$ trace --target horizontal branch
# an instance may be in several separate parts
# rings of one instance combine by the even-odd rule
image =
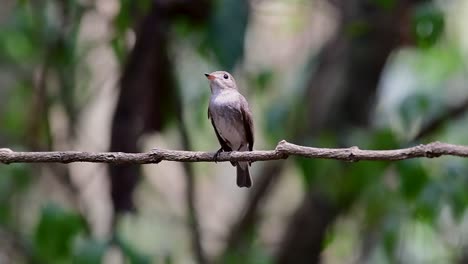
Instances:
[[[331,159],[347,161],[353,162],[363,160],[372,160],[391,161],[425,157],[430,158],[442,156],[449,156],[468,157],[468,146],[456,145],[438,142],[401,149],[389,150],[362,150],[357,147],[343,148],[318,148],[301,146],[283,141],[279,142],[275,150],[243,152],[223,152],[219,154],[217,161],[260,161],[286,159],[289,156],[298,156],[308,158]],[[0,149],[0,163],[61,163],[82,162],[103,163],[126,164],[154,164],[164,160],[168,161],[189,162],[214,162],[214,152],[187,151],[159,149],[154,149],[146,153],[133,153],[111,152],[94,153],[90,152],[70,151],[32,152],[16,152],[9,149]]]

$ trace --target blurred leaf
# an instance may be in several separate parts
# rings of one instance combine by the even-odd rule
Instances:
[[[30,166],[26,164],[16,163],[8,166],[0,166],[0,223],[5,225],[14,224],[16,223],[11,222],[15,220],[11,218],[14,216],[15,210],[16,208],[14,203],[13,203],[15,195],[20,195],[20,191],[24,190],[26,186],[28,186],[31,180],[30,170]]]
[[[302,173],[301,173],[303,181],[303,184],[307,190],[311,187],[315,177],[318,173],[316,172],[318,167],[324,164],[322,163],[326,161],[319,161],[314,159],[310,159],[302,157],[298,157],[294,158],[294,160],[298,165]]]
[[[338,187],[334,184],[340,184],[340,177],[342,173],[342,166],[339,161],[331,160],[310,159],[306,158],[298,157],[294,159],[298,165],[301,172],[302,180],[305,190],[309,190],[311,187],[319,185],[321,190],[330,194],[334,195],[341,189]]]
[[[466,162],[458,162],[450,160],[444,163],[443,171],[445,172],[443,176],[442,180],[439,184],[443,187],[444,192],[447,196],[448,202],[451,206],[455,218],[459,219],[463,216],[466,209],[468,205],[468,192],[466,191],[468,187],[467,167]]]
[[[103,263],[103,257],[107,249],[107,243],[97,241],[88,239],[79,242],[75,248],[73,254],[73,263],[80,264],[98,264]]]
[[[0,225],[8,225],[10,220],[12,217],[11,207],[9,203],[4,201],[0,201]]]
[[[396,163],[396,167],[400,175],[400,190],[404,198],[411,200],[415,199],[420,193],[428,182],[429,178],[425,169],[421,165],[419,160],[405,160]]]
[[[230,252],[225,256],[223,258],[221,263],[230,264],[244,263],[245,264],[267,264],[272,263],[271,257],[267,253],[264,248],[257,243],[252,243],[251,246],[247,247],[241,252],[238,251],[234,252]]]
[[[132,27],[133,19],[133,15],[132,17],[131,12],[133,9],[133,1],[131,0],[120,0],[120,7],[119,12],[113,21],[114,21],[114,25],[116,30],[119,35],[122,35],[131,25]]]
[[[380,181],[376,181],[369,185],[362,193],[359,199],[363,201],[365,206],[365,215],[364,222],[365,228],[371,230],[371,229],[380,228],[379,226],[388,218],[388,212],[392,210],[395,206],[395,201],[398,201],[398,197],[395,197],[395,193],[391,192],[386,184],[384,184]]]
[[[371,149],[395,149],[400,147],[400,145],[396,136],[393,131],[389,128],[387,129],[381,129],[374,132],[373,132],[368,144],[368,148]]]
[[[347,164],[343,173],[343,175],[338,183],[341,200],[347,202],[350,198],[354,197],[364,190],[373,183],[380,181],[382,175],[386,172],[386,168],[392,163],[383,161],[360,161],[356,163]],[[391,149],[399,147],[396,137],[390,129],[381,129],[371,133],[364,131],[360,131],[363,133],[354,133],[351,138],[352,142],[348,142],[354,145],[358,144],[360,148],[373,149]]]
[[[450,202],[452,209],[453,212],[456,219],[460,220],[466,210],[468,203],[468,192],[467,194],[466,189],[466,185],[457,192],[452,193],[451,197]]]
[[[174,262],[173,257],[170,255],[166,255],[164,258],[164,264],[173,264]]]
[[[300,157],[294,157],[294,160],[299,167],[302,173],[300,175],[302,176],[303,184],[306,190],[309,190],[311,186],[316,184],[333,185],[328,182],[333,180],[340,171],[342,166],[339,165],[339,161],[323,159],[312,159]],[[336,145],[336,138],[332,135],[326,133],[322,133],[319,139],[314,142],[301,142],[301,144],[306,145],[328,146],[332,146]],[[326,180],[322,177],[327,174]],[[334,174],[334,177],[330,176]]]
[[[323,250],[327,249],[327,247],[331,245],[334,241],[336,239],[337,239],[336,233],[332,228],[328,228],[325,233],[325,237],[323,243]]]
[[[339,188],[341,200],[346,203],[357,195],[367,187],[371,183],[380,179],[389,163],[388,162],[374,161],[358,161],[360,162],[347,165],[346,169],[343,174],[341,178],[341,182],[339,184]]]
[[[41,42],[42,39],[39,31],[42,25],[35,15],[36,12],[29,12],[30,10],[27,5],[18,5],[12,10],[12,14],[8,22],[0,26],[0,57],[2,57],[2,63],[10,61],[20,65],[24,65],[32,61],[40,56],[42,47]]]
[[[348,36],[352,38],[360,37],[370,32],[371,27],[368,23],[364,21],[357,20],[350,23],[350,24],[345,26],[345,31]]]
[[[195,121],[190,125],[198,127],[196,129],[200,129],[208,124],[210,128],[210,130],[212,126],[211,121],[208,120],[207,111],[209,102],[209,98],[210,94],[209,91],[203,91],[197,97],[193,99],[193,105],[201,106],[193,110],[194,115],[194,119],[188,122]],[[219,143],[218,142],[215,137],[213,142]],[[214,133],[214,130],[210,132]]]
[[[372,2],[373,2],[379,6],[379,7],[384,9],[386,10],[390,10],[394,8],[396,4],[397,1],[395,0],[372,0]]]
[[[273,71],[269,70],[268,70],[260,72],[255,78],[256,87],[258,87],[260,92],[265,92],[270,85],[274,78],[274,74]]]
[[[16,61],[27,60],[32,55],[34,50],[32,44],[26,36],[20,31],[10,31],[7,37],[5,37],[3,45],[7,55],[12,59]]]
[[[408,137],[412,137],[411,133],[416,131],[423,122],[423,117],[428,116],[432,116],[441,106],[440,100],[437,100],[429,95],[424,93],[416,93],[411,95],[406,98],[400,103],[399,109],[400,118],[405,131],[408,132],[402,136]]]
[[[286,126],[287,121],[288,123],[289,105],[283,99],[279,99],[275,101],[277,102],[272,102],[266,114],[265,123],[263,126],[265,133],[270,141],[273,143],[278,141],[278,140],[283,138],[287,134],[286,131],[290,128]]]
[[[442,34],[444,29],[444,17],[442,11],[437,8],[435,4],[429,3],[430,4],[425,4],[416,9],[412,21],[412,31],[416,39],[419,46],[425,48],[429,47],[435,44]]]
[[[430,48],[424,50],[422,54],[416,62],[415,68],[417,69],[419,74],[431,85],[444,85],[443,83],[455,73],[464,67],[463,56],[457,48],[448,44],[443,46],[436,45]]]
[[[245,233],[242,239],[242,242],[234,246],[229,248],[222,257],[222,263],[259,263],[265,256],[261,253],[263,253],[263,248],[259,247],[259,245],[255,243],[258,237],[257,226],[255,225],[251,225],[246,228],[243,232]]]
[[[76,213],[68,212],[56,205],[50,204],[42,209],[40,219],[35,232],[35,246],[40,257],[47,263],[56,263],[55,261],[67,259],[71,257],[73,240],[77,234],[85,230],[85,223],[82,217]]]
[[[11,182],[8,189],[10,191],[14,191],[24,189],[30,183],[31,177],[31,168],[30,164],[20,163],[15,163],[8,166],[0,166],[0,172],[1,176],[5,178],[10,178]],[[0,196],[5,193],[6,190],[0,192]]]
[[[114,52],[115,56],[121,65],[123,65],[128,54],[128,52],[125,41],[125,36],[122,34],[117,34],[111,41],[111,45]]]
[[[133,248],[133,247],[120,237],[116,237],[116,242],[119,246],[123,254],[127,259],[129,264],[150,264],[152,259],[148,256],[144,255]]]
[[[350,136],[345,141],[347,146],[359,146],[359,148],[364,149],[380,150],[387,149],[395,149],[400,147],[397,136],[395,134],[390,128],[383,128],[372,132],[369,131],[369,129],[354,129],[351,131],[345,133]]]
[[[419,93],[417,94],[413,94],[405,99],[402,103],[401,105],[400,112],[401,116],[409,123],[415,120],[415,118],[421,116],[422,113],[428,110],[431,104],[431,98],[425,94]]]
[[[242,0],[218,0],[212,13],[213,15],[210,23],[209,30],[206,41],[209,45],[213,47],[214,52],[223,68],[229,71],[233,69],[237,61],[243,56],[245,31],[247,26],[249,6],[248,5],[248,1]]]
[[[2,125],[3,133],[9,136],[13,139],[19,140],[23,137],[25,132],[28,119],[30,114],[27,106],[31,99],[31,85],[28,81],[18,82],[16,87],[10,91],[6,105],[4,108],[4,113],[0,120]]]
[[[147,13],[151,6],[152,2],[151,0],[142,0],[138,1],[126,0],[120,0],[120,7],[119,12],[113,21],[114,21],[115,34],[111,41],[111,45],[113,49],[114,53],[120,64],[124,63],[128,53],[126,42],[126,33],[134,27],[135,23],[140,15]]]
[[[204,24],[194,23],[193,22],[189,17],[185,16],[181,16],[174,19],[172,27],[178,36],[180,36],[183,38],[187,38],[191,34],[195,32],[199,33],[205,31]],[[195,45],[192,47],[196,50],[198,50],[199,49],[201,44],[197,41],[191,43]]]
[[[264,134],[268,137],[266,138],[271,144],[275,144],[280,140],[290,137],[297,137],[297,131],[300,131],[305,125],[304,119],[308,118],[304,114],[306,109],[306,105],[302,103],[297,103],[298,101],[293,98],[282,95],[279,95],[274,98],[270,99],[263,122],[262,126],[264,130]],[[263,77],[258,82],[269,82],[270,77],[268,73]],[[322,137],[327,136],[323,132]],[[302,97],[300,101],[302,102]]]
[[[150,0],[137,1],[127,0],[120,0],[120,7],[119,12],[113,21],[114,21],[115,35],[111,41],[111,45],[113,49],[114,53],[120,64],[124,63],[128,53],[126,41],[126,33],[134,27],[136,18],[140,13],[145,13],[150,8],[151,4]]]
[[[439,186],[439,183],[432,181],[424,188],[416,201],[415,206],[413,210],[413,216],[420,220],[428,222],[433,223],[439,211],[440,203],[442,195],[441,186]]]
[[[118,13],[114,20],[114,26],[116,30],[118,35],[122,35],[130,28],[134,26],[134,23],[137,19],[139,15],[144,14],[151,8],[152,4],[152,0],[142,0],[138,1],[126,0],[119,0],[120,8]]]
[[[383,236],[383,245],[388,259],[392,259],[398,242],[398,237],[397,233],[399,231],[396,229],[388,229],[384,231]]]

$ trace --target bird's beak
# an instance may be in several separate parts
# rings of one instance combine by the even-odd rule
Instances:
[[[203,74],[207,77],[207,79],[211,80],[215,79],[215,76],[211,75],[207,73]]]

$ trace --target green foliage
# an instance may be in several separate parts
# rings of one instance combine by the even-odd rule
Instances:
[[[34,231],[34,238],[33,247],[34,257],[45,263],[66,263],[89,264],[97,264],[102,263],[105,252],[108,250],[108,243],[100,241],[87,237],[87,228],[86,223],[82,216],[74,212],[68,211],[54,204],[48,204],[42,209],[39,221]]]
[[[296,163],[302,172],[302,177],[306,190],[310,189],[313,185],[326,193],[340,205],[345,205],[349,202],[353,201],[360,193],[375,182],[378,182],[381,177],[390,163],[389,162],[367,161],[360,161],[356,163],[345,163],[333,160],[313,160],[302,158],[295,158]],[[362,148],[371,149],[391,149],[398,146],[395,136],[389,129],[384,130],[377,130],[371,135],[360,133],[356,133],[349,140]],[[336,140],[332,136],[323,135],[318,146],[337,146]]]
[[[359,20],[355,20],[357,21],[354,21],[345,27],[345,31],[349,37],[353,38],[354,37],[360,37],[370,32],[371,28],[371,27],[367,22]]]
[[[408,126],[418,117],[424,116],[424,113],[427,113],[431,107],[432,107],[439,102],[433,99],[427,94],[419,93],[421,94],[413,94],[405,99],[401,104],[400,111],[400,116]]]
[[[425,48],[429,47],[435,44],[442,34],[444,29],[444,16],[442,12],[432,3],[428,3],[420,6],[416,11],[413,18],[412,23],[412,32],[416,39],[417,43],[420,47]]]
[[[466,172],[468,169],[468,165],[465,161],[459,160],[453,161],[447,161],[443,169],[444,174],[439,176],[441,177],[439,184],[446,195],[446,199],[451,206],[454,216],[459,220],[464,214],[468,204],[468,192],[466,191],[468,187],[468,177],[466,176]]]
[[[309,190],[313,185],[318,184],[322,184],[325,186],[321,189],[329,190],[326,186],[333,185],[329,183],[337,178],[335,176],[341,173],[341,166],[338,161],[332,160],[326,160],[310,159],[299,157],[295,157],[294,160],[296,164],[299,168],[301,172],[300,176],[302,177],[302,180],[305,190]],[[335,137],[328,135],[324,133],[321,138],[317,140],[318,144],[309,144],[311,145],[324,146],[322,147],[333,146],[336,142]],[[327,175],[326,180],[324,180],[323,175]]]
[[[368,134],[366,141],[364,141],[360,143],[364,146],[362,148],[364,147],[370,149],[395,149],[400,147],[400,145],[396,136],[390,129],[381,129],[373,132],[370,136]]]
[[[248,1],[228,0],[218,0],[216,3],[211,20],[206,41],[211,46],[223,69],[231,71],[240,58],[243,56],[244,50],[244,40],[248,19]]]
[[[73,252],[72,263],[81,264],[98,264],[103,263],[103,257],[105,253],[108,248],[107,244],[99,241],[88,239],[84,239],[86,240],[79,241],[78,245],[76,245]]]
[[[287,133],[288,127],[286,124],[288,123],[288,117],[290,104],[285,103],[283,99],[279,99],[275,101],[277,102],[272,102],[272,103],[266,115],[266,118],[263,126],[268,133],[265,134],[268,136],[269,141],[273,143],[278,141],[280,139]]]
[[[426,186],[421,193],[417,200],[412,209],[412,217],[429,222],[434,223],[437,214],[440,210],[440,200],[442,197],[442,191],[439,185],[433,182],[432,182]]]
[[[115,55],[119,62],[123,65],[127,56],[128,52],[126,42],[126,34],[128,30],[132,28],[135,16],[142,12],[148,11],[148,1],[141,1],[123,0],[119,0],[121,7],[119,10],[119,12],[114,20],[114,24],[115,34],[111,41],[111,45],[113,49]]]
[[[435,85],[445,85],[442,83],[459,71],[464,69],[463,57],[459,50],[448,44],[447,45],[441,46],[436,45],[424,50],[416,61],[414,65],[421,76],[428,83],[422,83],[422,85],[432,85],[429,88]],[[433,95],[436,91],[432,91]],[[437,98],[439,102],[441,98]]]
[[[38,58],[36,52],[39,48],[35,45],[40,45],[40,41],[37,40],[37,28],[33,28],[37,25],[35,19],[31,14],[27,13],[25,9],[19,8],[15,8],[13,11],[15,19],[10,21],[10,23],[2,26],[0,30],[0,58],[2,58],[3,63],[8,62],[17,62],[23,65],[23,63],[31,62],[33,58]]]
[[[367,232],[377,232],[376,244],[386,252],[388,262],[395,262],[400,241],[407,238],[401,235],[402,226],[411,221],[423,222],[434,232],[439,232],[437,223],[442,209],[449,207],[456,221],[463,221],[468,203],[468,166],[465,160],[444,159],[430,160],[412,160],[397,162],[379,162],[371,161],[352,163],[329,160],[292,158],[304,191],[318,190],[338,206],[348,208],[340,217],[362,222],[359,228]],[[11,148],[27,148],[25,137],[33,113],[29,106],[34,99],[38,72],[45,68],[49,75],[47,105],[65,109],[71,121],[77,116],[86,90],[86,76],[81,75],[87,49],[77,41],[83,16],[90,6],[83,6],[84,1],[17,1],[7,21],[0,25],[0,63],[2,80],[5,73],[15,80],[1,91],[0,120],[0,142],[9,144]],[[452,82],[451,78],[465,68],[463,52],[453,40],[442,38],[447,25],[444,14],[439,8],[442,4],[429,2],[414,9],[410,30],[418,46],[410,51],[418,54],[411,65],[417,74],[410,76],[416,87],[400,100],[391,111],[396,115],[404,135],[399,137],[390,129],[395,123],[383,124],[378,130],[349,128],[333,133],[326,131],[312,140],[296,143],[323,147],[356,146],[367,149],[392,149],[416,143],[407,142],[423,123],[443,114],[451,101],[446,102],[447,84]],[[31,245],[34,256],[41,263],[101,263],[110,243],[89,238],[83,217],[76,212],[53,205],[46,205],[41,212],[34,230],[21,230],[27,245]],[[202,53],[204,62],[212,63],[212,53],[223,69],[232,70],[243,57],[245,37],[249,16],[249,1],[220,0],[215,2],[209,24],[196,25],[178,17],[172,21],[174,30],[182,37],[195,33],[193,51]],[[259,144],[269,145],[304,132],[307,106],[293,85],[286,86],[287,92],[276,95],[271,88],[282,75],[272,70],[265,70],[249,79],[249,91],[266,104],[260,106],[259,121],[255,128],[260,137]],[[24,164],[13,164],[6,166],[0,166],[0,228],[17,228],[18,210],[22,210],[15,201],[29,186],[37,172]],[[148,9],[153,1],[120,0],[120,9],[113,22],[113,37],[107,44],[111,46],[119,63],[123,65],[128,54],[127,36]],[[241,249],[226,253],[223,263],[272,263],[271,259],[258,235],[258,226],[247,231],[248,240]],[[129,242],[118,238],[117,242],[127,263],[144,264],[152,262],[151,255],[136,248]],[[364,18],[359,18],[344,26],[345,33],[352,38],[367,36],[375,27]],[[198,125],[207,122],[206,115],[207,91],[194,96]],[[372,6],[393,12],[400,1],[392,0],[371,0]],[[337,241],[346,239],[346,235],[329,231],[323,244],[327,248]],[[467,127],[447,127],[451,134],[463,138]],[[314,71],[308,68],[300,74],[301,90]],[[40,137],[49,132],[45,120],[40,120]],[[437,131],[436,137],[453,141],[454,138]],[[167,254],[162,262],[174,263],[177,258]],[[163,101],[169,108],[173,97],[168,95]],[[405,82],[391,75],[388,82]],[[197,39],[200,33],[204,33],[204,41]],[[313,66],[321,66],[319,58]],[[216,140],[210,130],[210,138]]]
[[[387,258],[390,260],[392,260],[396,249],[398,244],[398,241],[397,226],[392,226],[391,228],[387,228],[384,230],[383,237],[383,244]]]
[[[396,5],[398,1],[396,0],[372,0],[372,2],[373,2],[381,8],[386,9],[384,10],[389,10],[393,9]]]
[[[441,101],[436,98],[428,93],[419,92],[410,95],[403,100],[400,104],[398,109],[399,113],[399,117],[401,125],[404,129],[404,133],[403,138],[409,140],[414,136],[414,131],[419,128],[421,123],[426,122],[423,118],[425,116],[433,116],[442,109]]]
[[[76,236],[85,230],[85,223],[82,217],[76,213],[66,211],[57,205],[49,204],[43,208],[39,222],[36,228],[34,237],[35,247],[40,258],[47,263],[58,263],[67,259],[72,255],[73,243]]]
[[[10,60],[15,61],[29,60],[33,55],[34,50],[33,45],[24,33],[20,31],[13,31],[11,32],[4,32],[4,35],[0,36],[0,40],[3,47],[2,49],[3,53],[3,57]]]
[[[396,164],[397,169],[400,175],[400,190],[404,198],[411,200],[416,198],[420,193],[428,182],[429,180],[426,170],[421,166],[420,161],[414,160],[408,160],[402,161]]]
[[[122,251],[123,254],[127,260],[129,264],[150,264],[152,259],[148,256],[143,254],[136,249],[121,237],[116,237],[115,241],[116,243]]]
[[[349,164],[344,172],[340,178],[338,189],[339,201],[346,205],[354,200],[361,192],[367,188],[372,182],[380,180],[383,173],[388,165],[388,162],[368,161],[361,161],[357,163]]]
[[[33,111],[32,107],[40,102],[43,113],[39,126],[42,129],[47,129],[47,120],[44,120],[49,107],[55,103],[60,104],[65,110],[70,120],[70,126],[74,125],[78,114],[82,96],[86,94],[87,81],[86,75],[80,76],[79,83],[75,78],[75,74],[78,68],[85,74],[85,67],[80,67],[86,50],[77,48],[79,28],[81,20],[86,8],[77,1],[72,0],[59,2],[47,1],[25,1],[18,3],[12,11],[13,13],[6,23],[0,26],[0,57],[5,65],[17,71],[12,72],[17,80],[16,88],[9,88],[12,100],[6,111],[12,111],[12,115],[8,112],[2,117],[7,120],[6,130],[12,129],[22,131],[14,134],[21,136],[27,131],[27,125],[31,122],[31,118],[27,116]],[[29,107],[17,107],[27,105],[34,94],[40,87],[45,87],[46,91],[44,98]],[[53,85],[49,82],[52,76],[58,82]],[[48,135],[50,131],[41,131],[40,135]],[[30,71],[35,71],[34,78],[28,75]],[[54,91],[52,87],[58,87]]]
[[[15,89],[12,89],[8,94],[9,99],[3,107],[3,114],[0,118],[3,127],[2,132],[9,137],[14,140],[20,139],[24,135],[28,121],[30,121],[30,114],[28,111],[29,109],[25,107],[21,107],[27,102],[31,102],[31,84],[27,81],[17,82]]]
[[[264,248],[257,243],[251,243],[248,245],[242,245],[242,250],[237,250],[233,252],[227,252],[227,256],[223,256],[221,263],[230,264],[244,263],[247,264],[268,264],[272,263],[272,258],[266,253]]]
[[[274,79],[274,73],[270,70],[266,70],[261,72],[256,76],[255,77],[255,88],[256,86],[259,90],[259,92],[267,92],[269,87]]]
[[[0,166],[0,225],[15,225],[13,218],[16,209],[13,203],[14,196],[20,194],[28,186],[31,181],[31,176],[30,178],[31,171],[29,166],[25,164],[12,164],[9,166]]]

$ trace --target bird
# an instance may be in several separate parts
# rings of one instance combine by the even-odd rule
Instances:
[[[243,95],[239,92],[235,80],[231,74],[225,71],[216,71],[211,73],[205,73],[206,77],[209,81],[211,93],[208,110],[208,119],[210,120],[217,138],[221,147],[216,153],[214,159],[217,160],[219,153],[223,151],[227,152],[234,151],[252,151],[254,143],[254,129],[252,115],[247,101]],[[246,161],[230,163],[237,168],[237,177],[236,182],[238,187],[246,187],[248,188],[252,186],[252,181],[249,170],[250,162]]]

